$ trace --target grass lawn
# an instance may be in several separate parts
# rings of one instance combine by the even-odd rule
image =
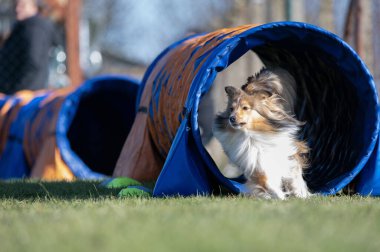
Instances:
[[[215,251],[380,251],[380,199],[342,196],[330,197],[315,197],[306,201],[293,199],[282,202],[276,201],[268,201],[239,197],[201,197],[160,199],[152,198],[117,198],[117,190],[99,188],[98,182],[46,183],[25,181],[0,182],[0,252],[17,251],[53,251]]]

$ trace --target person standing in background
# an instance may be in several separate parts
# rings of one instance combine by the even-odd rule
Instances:
[[[49,70],[49,51],[52,46],[56,46],[58,41],[54,25],[50,20],[40,15],[44,4],[41,0],[17,0],[16,5],[16,17],[17,21],[14,26],[9,37],[6,40],[0,50],[0,93],[11,94],[23,89],[34,90],[43,89],[47,87],[47,83]]]

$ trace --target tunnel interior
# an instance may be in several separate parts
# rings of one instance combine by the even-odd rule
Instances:
[[[124,143],[132,126],[135,115],[135,106],[137,90],[137,85],[131,85],[123,80],[114,79],[104,79],[99,81],[91,88],[81,94],[71,123],[67,133],[67,137],[72,151],[93,171],[104,175],[111,176]]]
[[[301,121],[306,123],[300,133],[300,138],[306,141],[311,149],[309,157],[310,166],[303,175],[311,190],[317,191],[328,182],[351,170],[359,160],[359,150],[364,147],[356,124],[357,118],[356,111],[358,100],[355,90],[347,76],[341,72],[334,59],[321,51],[317,48],[307,47],[294,41],[284,41],[283,45],[295,45],[288,48],[278,44],[258,47],[255,51],[263,61],[265,65],[274,65],[285,69],[295,77],[297,85],[297,94],[296,117]]]

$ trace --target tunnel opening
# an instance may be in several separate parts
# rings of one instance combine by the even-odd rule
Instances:
[[[122,79],[105,78],[97,81],[94,85],[79,94],[75,99],[77,100],[75,111],[71,122],[67,134],[67,139],[70,145],[71,151],[76,154],[72,157],[77,157],[92,171],[104,175],[111,176],[124,143],[132,126],[135,115],[135,106],[137,90],[138,85],[133,85]]]
[[[263,66],[280,67],[286,70],[295,78],[297,85],[297,99],[295,115],[299,120],[306,123],[300,133],[300,139],[306,141],[311,149],[310,156],[310,166],[303,175],[310,189],[315,192],[328,191],[342,181],[345,176],[353,176],[353,171],[359,163],[371,142],[370,134],[363,129],[374,126],[362,123],[377,120],[368,114],[370,103],[364,95],[363,87],[358,87],[366,80],[356,73],[362,71],[362,66],[346,47],[342,48],[341,44],[331,35],[312,33],[306,29],[302,30],[297,27],[284,29],[277,27],[271,29],[253,32],[242,39],[242,46],[237,45],[233,48],[228,56],[228,65],[216,68],[216,78],[235,64],[246,54],[253,52],[257,55]],[[203,97],[211,96],[207,92],[217,89],[221,90],[232,83],[218,83],[215,89],[215,82],[209,91],[206,87]],[[204,117],[202,113],[202,99],[199,108],[195,104],[200,118]],[[218,161],[212,159],[211,166],[211,172],[217,167]],[[206,127],[200,121],[200,129]],[[207,161],[208,155],[203,155]],[[240,86],[245,83],[241,81]],[[223,94],[224,90],[218,92]],[[254,70],[250,75],[255,74]],[[208,149],[208,153],[213,157]]]

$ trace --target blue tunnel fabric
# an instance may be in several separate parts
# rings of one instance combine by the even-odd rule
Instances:
[[[0,110],[6,102],[9,97],[10,96],[3,95],[5,96],[0,97]]]
[[[30,173],[30,168],[28,165],[26,158],[24,154],[23,145],[24,133],[27,121],[32,118],[34,114],[39,108],[41,101],[48,96],[48,92],[35,97],[29,102],[21,108],[17,115],[17,118],[11,124],[5,147],[3,152],[0,157],[0,178],[3,179],[20,178],[24,178],[29,177]]]
[[[304,23],[288,22],[277,22],[251,28],[226,40],[203,55],[198,61],[203,61],[201,68],[194,74],[184,109],[184,116],[177,116],[183,120],[175,137],[154,191],[154,196],[176,195],[210,194],[221,189],[236,193],[247,190],[242,183],[223,177],[202,144],[199,131],[197,114],[200,99],[209,89],[213,83],[215,76],[248,51],[253,50],[266,65],[279,65],[294,74],[297,82],[301,84],[300,93],[300,103],[296,114],[299,118],[310,122],[302,133],[313,149],[311,173],[305,176],[313,191],[325,194],[335,194],[355,180],[356,192],[362,194],[380,195],[380,181],[378,144],[379,126],[379,105],[374,81],[366,66],[350,46],[335,35],[318,27]],[[153,69],[167,51],[179,49],[186,43],[186,39],[169,47],[149,68]],[[165,84],[165,79],[156,80],[156,86]],[[149,70],[143,80],[149,79]],[[200,48],[193,48],[194,52]]]
[[[87,81],[73,93],[67,96],[62,105],[59,116],[57,121],[56,132],[57,145],[61,153],[64,162],[69,166],[75,177],[82,179],[100,179],[111,175],[121,149],[135,118],[136,110],[136,99],[139,88],[139,82],[131,77],[111,75],[94,78]]]
[[[355,190],[360,194],[366,196],[380,196],[380,164],[379,141],[379,137],[376,141],[376,145],[374,150],[370,156],[370,158],[357,178],[355,185]]]

